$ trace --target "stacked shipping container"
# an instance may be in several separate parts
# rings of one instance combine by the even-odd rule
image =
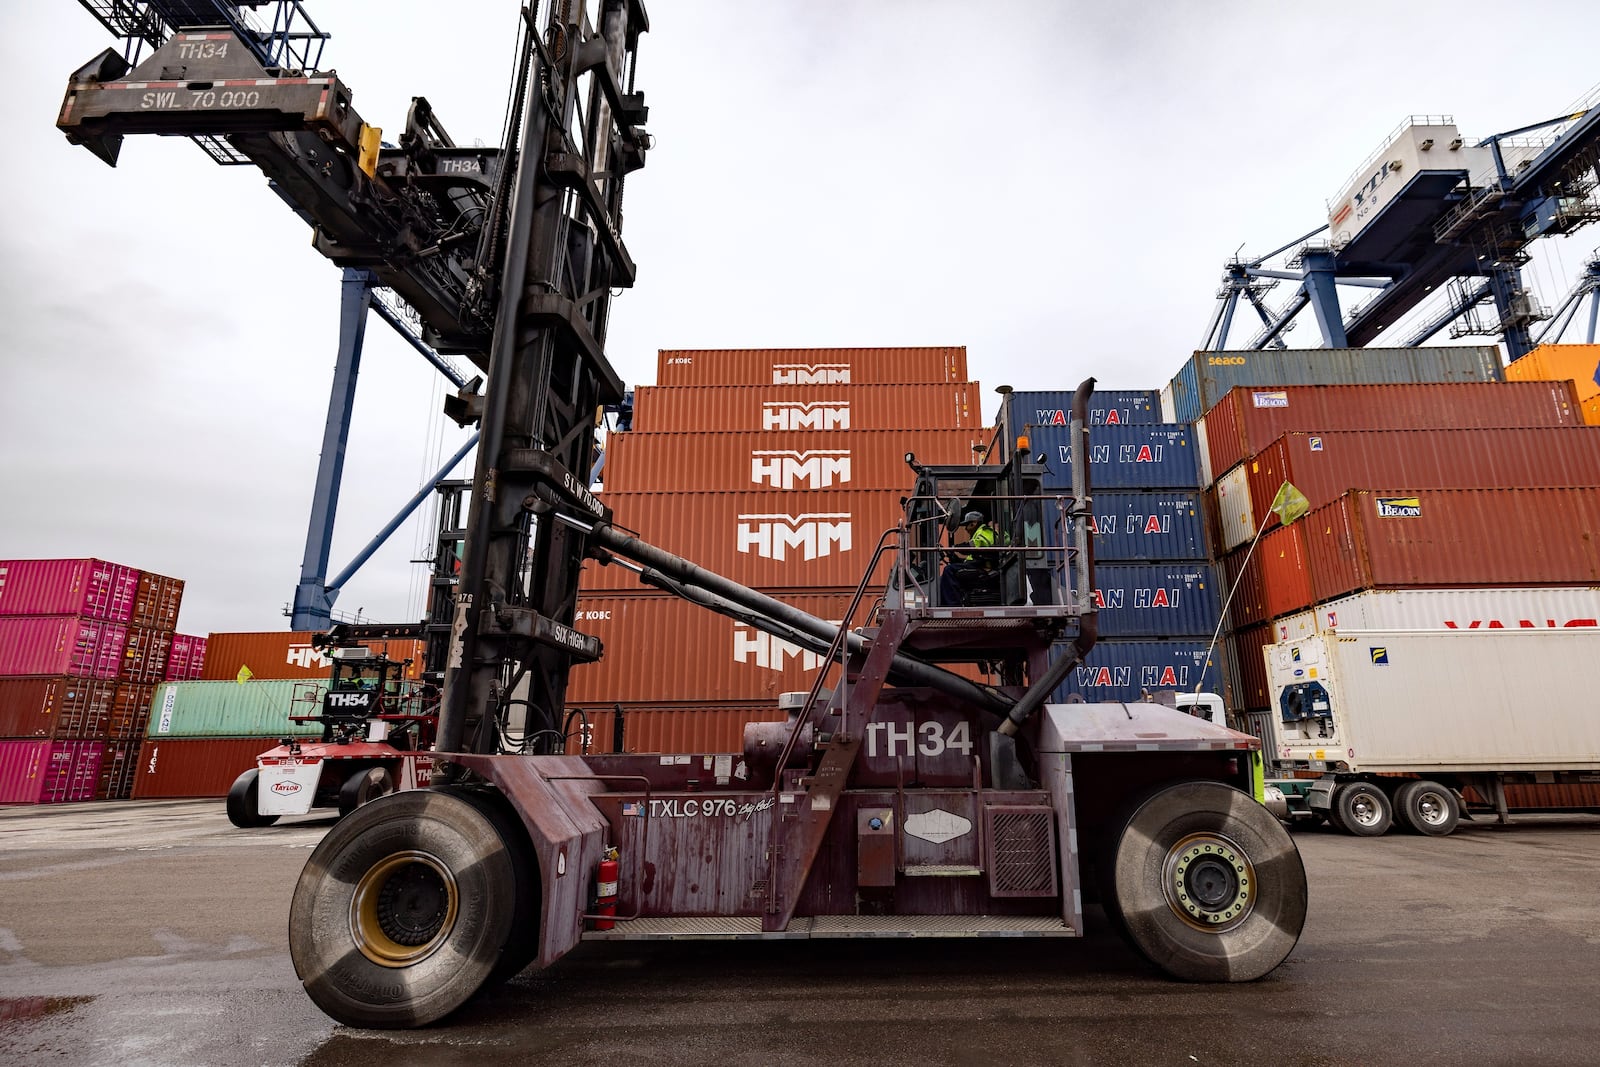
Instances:
[[[968,381],[964,348],[887,349],[662,351],[656,386],[636,389],[632,430],[609,436],[602,497],[619,525],[639,532],[645,540],[825,619],[840,619],[881,534],[898,523],[912,476],[903,459],[907,451],[927,463],[969,463],[993,438],[982,426],[977,384]],[[575,626],[602,639],[603,660],[572,670],[567,703],[587,717],[586,738],[592,751],[612,751],[614,721],[620,706],[626,750],[676,752],[737,750],[745,722],[779,720],[777,694],[809,687],[817,658],[785,642],[642,585],[624,568],[589,565],[585,572]],[[574,735],[568,746],[579,751],[584,739]]]
[[[183,590],[183,581],[96,559],[0,560],[0,803],[127,798],[131,789],[133,758],[144,732],[153,687],[166,676]],[[195,658],[192,640],[185,659]]]

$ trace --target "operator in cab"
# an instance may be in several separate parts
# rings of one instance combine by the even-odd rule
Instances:
[[[940,577],[939,605],[952,606],[961,604],[963,587],[969,587],[984,573],[992,568],[993,562],[989,555],[960,551],[964,548],[981,549],[993,548],[997,542],[996,533],[980,511],[973,510],[966,512],[956,534],[957,546]]]

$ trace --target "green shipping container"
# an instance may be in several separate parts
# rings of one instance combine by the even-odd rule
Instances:
[[[320,684],[285,680],[251,680],[241,683],[234,681],[189,681],[162,683],[155,688],[146,736],[152,739],[187,737],[321,736],[322,724],[316,722],[290,723],[290,715],[319,715],[323,688]]]

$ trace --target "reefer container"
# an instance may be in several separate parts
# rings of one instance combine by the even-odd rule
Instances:
[[[1356,489],[1287,528],[1269,532],[1261,547],[1303,534],[1312,604],[1367,588],[1600,584],[1600,487],[1396,491]]]
[[[1096,565],[1094,576],[1099,635],[1103,638],[1211,636],[1218,625],[1221,599],[1214,567],[1206,563],[1195,563],[1128,565],[1124,564]]]
[[[975,444],[981,453],[992,436],[985,430],[915,430],[830,432],[826,431],[658,433],[637,431],[613,433],[607,437],[604,480],[607,491],[728,491],[764,488],[787,490],[837,489],[907,491],[916,477],[907,465],[905,455],[913,452],[918,462],[936,464],[973,464]]]
[[[1569,426],[1581,424],[1576,395],[1569,382],[1457,382],[1409,384],[1235,387],[1226,394],[1201,418],[1212,471],[1217,477],[1291,431],[1326,431],[1396,429],[1426,430]]]
[[[1004,396],[997,418],[997,425],[1009,418],[1008,429],[1013,434],[1029,432],[1032,428],[1069,425],[1074,391],[1014,391]],[[1158,396],[1154,390],[1096,390],[1089,400],[1088,420],[1089,426],[1149,424],[1162,422]]]
[[[613,511],[617,526],[638,532],[648,542],[745,585],[762,589],[856,588],[883,532],[897,526],[904,514],[900,502],[907,490],[766,491],[685,493],[607,492],[599,496]],[[623,567],[585,563],[581,587],[588,590],[639,590],[645,588],[634,574]],[[886,581],[890,560],[882,558],[876,584]]]
[[[1509,380],[1548,380],[1569,381],[1574,383],[1579,401],[1585,401],[1600,394],[1600,344],[1570,345],[1549,344],[1540,346],[1507,366],[1504,376]]]
[[[313,646],[311,632],[239,632],[235,633],[211,633],[201,651],[203,661],[199,673],[202,680],[235,680],[242,667],[248,667],[251,675],[257,679],[298,680],[327,679],[333,661]],[[417,640],[373,640],[360,642],[396,661],[413,660],[405,675],[409,680],[419,678],[422,672],[424,644]]]
[[[42,678],[0,678],[0,737],[57,740],[89,738],[104,735],[109,728],[118,683],[110,680],[58,676]]]
[[[168,630],[140,626],[129,626],[119,676],[124,681],[143,684],[150,684],[164,680],[173,634]]]
[[[1221,694],[1225,692],[1226,680],[1220,667],[1221,653],[1214,647],[1208,659],[1209,637],[1166,640],[1102,640],[1096,642],[1083,663],[1076,665],[1052,695],[1051,702],[1130,702],[1160,690],[1195,691],[1197,686],[1203,691]],[[1059,654],[1059,648],[1052,650],[1052,658]]]
[[[1338,772],[1438,775],[1521,772],[1600,771],[1600,715],[1595,714],[1593,666],[1600,657],[1600,628],[1454,631],[1350,630],[1267,647],[1265,657],[1275,699],[1277,756],[1295,767]]]
[[[0,740],[0,803],[52,803],[93,799],[105,742],[89,740],[52,741]]]
[[[253,679],[242,684],[235,681],[199,681],[162,683],[154,689],[147,725],[148,738],[184,737],[299,736],[321,735],[322,723],[290,723],[290,715],[321,715],[321,686],[291,681]]]
[[[115,622],[127,622],[133,610],[140,572],[134,568],[91,559],[0,560],[0,616],[29,615],[73,615]]]
[[[184,586],[184,581],[149,572],[140,572],[136,599],[130,621],[135,625],[149,627],[169,632],[175,630],[180,609]]]
[[[960,347],[679,350],[659,350],[656,382],[661,385],[777,385],[925,383],[965,382],[967,378],[966,348]]]
[[[1090,429],[1090,483],[1092,490],[1140,488],[1145,489],[1194,489],[1200,485],[1197,452],[1189,426],[1170,424],[1130,425],[1108,425]],[[1029,439],[1031,453],[1046,456],[1045,489],[1071,489],[1070,427],[1059,426],[1035,427]]]
[[[1312,509],[1330,503],[1350,488],[1380,484],[1419,489],[1515,488],[1529,486],[1600,485],[1600,428],[1584,426],[1538,428],[1290,432],[1241,465],[1247,469],[1253,520],[1270,530],[1279,520],[1269,509],[1284,480],[1290,481],[1306,498]]]
[[[636,388],[631,432],[742,431],[976,429],[984,425],[978,383],[959,382],[951,384],[892,384],[788,386],[757,385],[647,386]]]
[[[256,766],[256,757],[278,745],[277,737],[183,738],[146,740],[141,746],[133,772],[132,797],[136,799],[225,796],[236,778],[244,771]]]
[[[587,735],[582,719],[572,719],[566,751],[570,754],[625,752],[694,753],[727,753],[743,751],[743,729],[748,722],[782,722],[786,716],[773,702],[731,706],[705,706],[674,704],[627,703],[622,706],[623,744],[620,750],[613,745],[617,713],[612,703],[583,707],[587,720]]]
[[[119,673],[127,628],[122,624],[89,619],[79,616],[27,616],[0,618],[0,677],[67,675],[115,680]]]
[[[611,596],[589,593],[580,597],[573,627],[601,639],[604,657],[596,663],[575,666],[570,672],[567,699],[572,706],[606,706],[614,702],[697,702],[709,704],[757,704],[775,708],[778,693],[809,688],[820,657],[792,644],[669,595]],[[782,595],[778,598],[818,618],[839,621],[851,600],[848,593]]]
[[[1496,381],[1503,375],[1497,346],[1441,346],[1418,348],[1300,349],[1195,352],[1170,383],[1173,410],[1170,421],[1191,423],[1201,417],[1231,389],[1241,386],[1265,386]]]
[[[1372,629],[1445,630],[1567,628],[1600,626],[1600,586],[1550,587],[1497,587],[1370,590],[1318,604],[1314,610],[1279,618],[1273,622],[1273,641],[1279,643],[1298,640],[1318,632],[1341,629]]]

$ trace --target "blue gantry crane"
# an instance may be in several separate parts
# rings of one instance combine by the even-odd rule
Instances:
[[[1323,347],[1362,347],[1393,336],[1384,332],[1437,293],[1445,294],[1441,310],[1391,342],[1400,347],[1420,344],[1448,327],[1456,337],[1475,332],[1502,336],[1512,360],[1532,350],[1534,324],[1551,317],[1524,284],[1521,268],[1529,261],[1528,246],[1542,237],[1570,233],[1600,218],[1600,89],[1567,114],[1468,143],[1450,116],[1410,116],[1352,176],[1330,207],[1327,223],[1261,257],[1229,260],[1202,350],[1225,349],[1240,300],[1250,303],[1263,325],[1245,348],[1283,347],[1282,336],[1308,306],[1316,317]],[[1347,314],[1340,306],[1340,286],[1371,289],[1371,298]],[[1269,288],[1286,280],[1297,284],[1288,301],[1274,311],[1261,298]],[[1496,315],[1486,321],[1476,309],[1491,302]],[[1282,269],[1266,265],[1283,253],[1290,253]]]
[[[457,147],[422,97],[415,100],[398,145],[388,144],[349,107],[349,92],[332,73],[318,77],[328,36],[299,0],[78,0],[120,42],[75,72],[59,124],[69,138],[115,166],[124,134],[151,133],[189,137],[220,165],[257,165],[268,175],[270,187],[315,231],[316,248],[343,268],[338,349],[300,576],[288,613],[295,630],[327,630],[340,589],[477,444],[475,432],[338,574],[329,578],[332,539],[368,313],[386,323],[454,385],[463,410],[469,409],[480,379],[466,375],[447,352],[486,367],[494,299],[476,266],[493,247],[501,214],[493,211],[500,150]],[[242,44],[249,54],[227,55]]]

